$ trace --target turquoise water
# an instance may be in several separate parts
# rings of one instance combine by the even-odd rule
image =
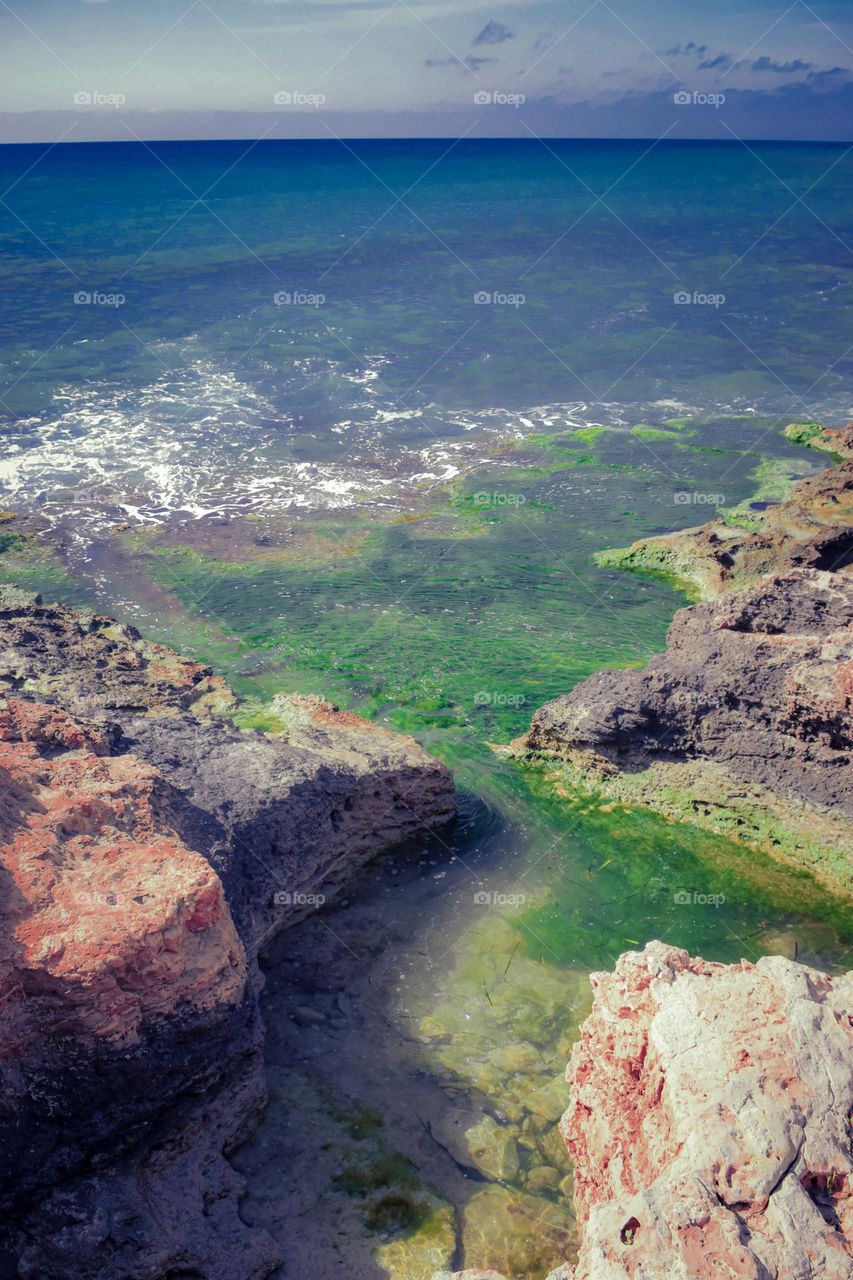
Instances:
[[[564,1215],[567,1192],[551,1119],[530,1101],[557,1078],[588,1002],[587,974],[655,936],[725,962],[779,951],[830,968],[845,963],[853,940],[848,912],[806,879],[749,851],[647,814],[563,800],[488,748],[523,731],[536,707],[604,665],[640,664],[663,647],[668,620],[685,599],[672,585],[597,568],[594,551],[702,521],[742,500],[773,501],[825,460],[784,440],[780,430],[794,418],[840,425],[850,410],[850,156],[828,146],[610,143],[426,142],[195,144],[0,149],[0,183],[13,214],[0,209],[6,306],[0,325],[0,512],[15,513],[0,538],[0,575],[134,621],[147,633],[214,663],[247,700],[242,720],[275,731],[268,703],[280,689],[316,692],[415,735],[452,766],[463,793],[461,825],[375,867],[344,904],[330,905],[267,958],[272,1109],[243,1161],[251,1189],[247,1209],[300,1255],[297,1235],[311,1225],[305,1264],[321,1280],[347,1258],[354,1278],[432,1275],[394,1247],[454,1239],[445,1261],[504,1266],[481,1237],[482,1218],[506,1218],[492,1194]],[[473,1183],[411,1117],[438,1133],[450,1111],[491,1116],[521,1153],[498,1177],[491,1162]],[[550,1260],[531,1253],[522,1273],[536,1280],[564,1255],[559,1219]],[[324,1012],[323,1030],[291,1020],[300,1002]],[[305,1192],[281,1174],[291,1161],[315,1171]],[[379,1111],[381,1123],[343,1121],[339,1092],[348,1111]]]
[[[272,503],[341,504],[340,485],[355,482],[381,505],[394,478],[443,471],[477,454],[483,441],[579,403],[586,417],[643,420],[660,400],[679,401],[695,412],[765,412],[835,418],[849,410],[849,185],[853,159],[835,145],[738,145],[665,143],[376,141],[353,143],[191,143],[0,148],[0,189],[10,188],[0,218],[4,239],[2,344],[4,477],[11,493],[42,493],[77,481],[103,496],[134,502],[149,516],[199,508],[251,509]],[[726,302],[674,304],[680,290]],[[475,304],[477,292],[525,302]],[[74,304],[77,293],[125,301]],[[277,294],[325,300],[275,304]]]

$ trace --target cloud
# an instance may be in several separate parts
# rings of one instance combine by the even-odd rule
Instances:
[[[813,64],[797,59],[783,63],[774,60],[768,56],[764,55],[751,63],[751,69],[756,72],[793,73],[812,70]]]
[[[500,44],[515,38],[515,33],[503,24],[492,19],[482,29],[472,42],[472,46]]]
[[[851,73],[851,69],[839,66],[834,66],[836,67],[823,69],[818,71],[814,70],[810,71],[806,78],[807,82],[813,85],[817,84],[838,82],[839,77],[848,77]]]
[[[425,68],[435,68],[454,67],[461,70],[466,69],[472,72],[477,73],[481,67],[490,64],[497,64],[499,59],[469,55],[463,61],[453,56],[440,59],[430,58],[425,60],[424,64]]]
[[[664,56],[694,55],[701,58],[708,50],[708,46],[704,44],[698,44],[692,40],[682,44],[678,44],[665,51]]]
[[[711,70],[720,69],[731,64],[731,56],[726,53],[712,54],[708,57],[710,50],[708,44],[700,44],[691,40],[684,43],[680,43],[665,51],[664,56],[674,57],[679,56],[691,57],[697,60],[699,70]]]
[[[554,36],[552,32],[548,31],[539,33],[532,47],[534,51],[540,51],[548,49],[554,43]]]

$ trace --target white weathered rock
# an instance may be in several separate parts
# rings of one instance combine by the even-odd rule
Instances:
[[[833,978],[778,956],[730,966],[708,963],[660,943],[650,943],[643,952],[622,955],[614,973],[592,975],[596,1002],[569,1063],[572,1102],[561,1126],[576,1167],[576,1204],[583,1242],[573,1280],[700,1280],[704,1277],[849,1280],[853,1272],[853,1165],[849,1119],[853,1105],[853,974]]]

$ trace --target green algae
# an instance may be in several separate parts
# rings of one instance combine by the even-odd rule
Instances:
[[[415,1168],[406,1158],[396,1153],[371,1153],[367,1158],[344,1167],[334,1180],[336,1186],[348,1195],[365,1197],[378,1190],[390,1187],[412,1190],[419,1186],[420,1180]]]
[[[65,604],[89,604],[89,597],[76,580],[64,567],[54,552],[40,543],[31,535],[10,532],[0,534],[0,581],[42,594],[51,599],[61,599]]]
[[[836,462],[841,461],[844,455],[837,448],[838,443],[837,439],[827,432],[824,426],[815,422],[795,422],[788,425],[783,432],[784,437],[789,441],[825,452]]]
[[[720,507],[719,515],[727,525],[754,531],[762,527],[762,512],[755,509],[755,504],[778,504],[788,499],[796,483],[813,470],[807,463],[797,466],[783,459],[762,458],[755,467],[753,478],[756,487],[750,497],[731,507]]]
[[[517,448],[525,448],[533,445],[540,447],[564,451],[576,448],[580,445],[594,445],[608,428],[601,425],[592,425],[585,427],[572,429],[568,432],[560,432],[556,434],[533,433],[526,436],[518,443]]]
[[[847,897],[853,888],[849,859],[849,823],[805,806],[800,816],[765,787],[733,780],[719,766],[698,759],[687,764],[660,764],[638,773],[601,773],[587,762],[531,757],[526,764],[540,766],[547,781],[558,793],[574,795],[581,793],[629,806],[641,806],[680,824],[690,824],[735,843],[710,847],[706,855],[714,865],[732,856],[732,848],[742,844],[750,850],[749,862],[735,855],[740,879],[762,893],[771,886],[774,900],[790,909],[807,904],[845,931],[847,907],[843,899],[840,910],[830,895],[836,887]],[[782,871],[773,871],[773,859],[780,859],[789,866]]]
[[[789,424],[783,431],[785,438],[795,443],[809,446],[822,437],[824,432],[824,428],[821,423],[804,421]]]
[[[431,1197],[417,1202],[416,1208],[408,1213],[408,1219],[397,1217],[396,1223],[386,1224],[374,1221],[372,1225],[378,1230],[393,1224],[405,1232],[402,1237],[382,1245],[375,1251],[376,1260],[391,1280],[433,1280],[434,1275],[451,1265],[456,1248],[455,1214],[451,1206]],[[393,1215],[394,1207],[393,1201],[390,1207]],[[380,1216],[387,1213],[387,1206]],[[399,1208],[405,1212],[405,1205]]]
[[[12,533],[0,533],[0,554],[4,554],[14,549],[19,549],[22,544],[22,540],[19,535]]]
[[[649,541],[622,548],[608,548],[594,553],[594,561],[600,568],[636,573],[653,580],[671,583],[682,592],[688,601],[702,599],[704,579],[697,571],[696,559],[688,550],[677,544]]]
[[[646,424],[638,424],[632,428],[630,434],[638,439],[649,442],[660,442],[681,441],[685,430],[668,430],[663,428],[653,427]]]

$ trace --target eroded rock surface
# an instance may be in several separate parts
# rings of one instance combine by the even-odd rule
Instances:
[[[177,831],[180,801],[157,770],[133,755],[111,755],[116,734],[110,726],[77,720],[57,707],[11,698],[0,700],[0,1094],[0,1204],[16,1221],[21,1277],[140,1277],[164,1273],[192,1255],[204,1238],[224,1263],[230,1254],[272,1258],[271,1242],[244,1227],[237,1212],[240,1183],[221,1155],[224,1136],[254,1118],[263,1102],[259,1026],[247,957],[215,870]],[[220,1185],[217,1216],[208,1219],[184,1174],[199,1161],[209,1170],[209,1186]],[[203,1145],[197,1098],[205,1094],[218,1098],[223,1124],[206,1126]],[[179,1188],[183,1196],[182,1240],[165,1228]],[[243,1078],[241,1107],[234,1105],[237,1078]]]
[[[256,955],[265,941],[321,900],[319,891],[349,875],[368,858],[452,817],[455,807],[451,777],[415,743],[312,698],[284,698],[276,710],[286,729],[276,736],[240,731],[220,716],[236,704],[232,692],[208,669],[143,640],[134,629],[5,589],[0,597],[0,870],[4,883],[0,923],[0,1208],[25,1280],[148,1280],[178,1273],[218,1280],[255,1280],[275,1267],[279,1253],[267,1233],[248,1228],[238,1215],[242,1183],[226,1159],[264,1106]]]
[[[214,675],[210,668],[180,656],[164,646],[144,639],[135,628],[89,611],[77,610],[55,603],[44,603],[39,595],[0,584],[0,692],[21,693],[61,705],[70,712],[86,716],[138,713],[157,715],[183,710],[202,716],[232,708],[237,700],[222,678]]]
[[[849,1120],[853,1103],[853,974],[833,978],[777,956],[728,966],[689,957],[684,951],[657,942],[620,958],[614,973],[593,974],[594,1006],[571,1057],[568,1073],[572,1101],[561,1125],[576,1168],[575,1201],[583,1241],[573,1280],[693,1280],[720,1275],[758,1280],[795,1280],[800,1277],[847,1280],[853,1272],[853,1163]]]
[[[558,759],[565,765],[565,784],[599,788],[612,796],[662,810],[675,818],[691,820],[810,868],[826,882],[849,891],[853,888],[853,719],[853,578],[845,574],[802,571],[765,578],[756,587],[720,601],[679,610],[669,630],[667,650],[641,670],[601,671],[535,713],[529,733],[515,744],[515,751],[545,760]]]

